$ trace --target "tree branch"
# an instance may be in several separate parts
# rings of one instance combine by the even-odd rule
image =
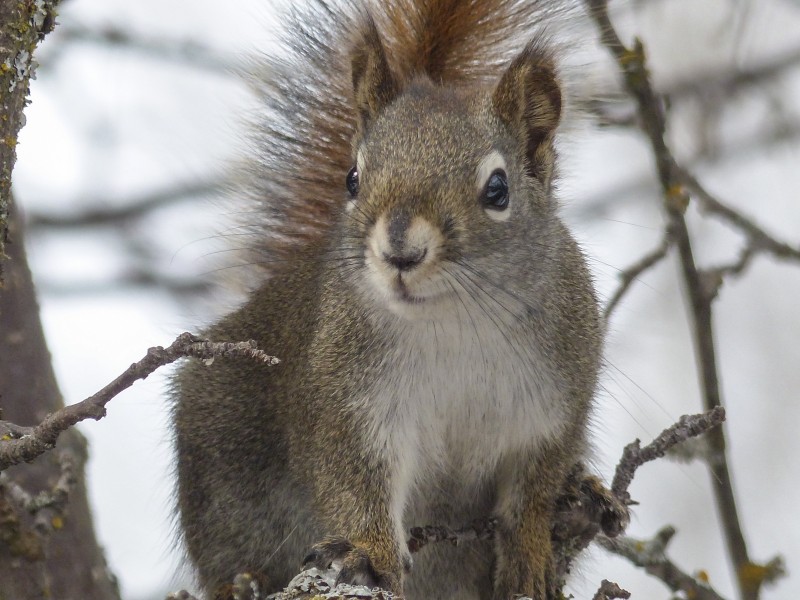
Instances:
[[[784,259],[800,260],[800,246],[794,247],[777,240],[748,218],[725,205],[712,194],[685,168],[677,167],[677,175],[687,187],[691,190],[703,209],[725,220],[746,235],[753,248],[758,251],[763,250],[769,252],[777,258]]]
[[[603,537],[598,538],[599,544],[608,551],[626,558],[635,565],[643,568],[649,574],[654,576],[666,584],[672,591],[677,592],[681,591],[694,600],[725,600],[707,584],[687,574],[677,567],[666,555],[666,547],[675,534],[675,529],[671,527],[665,527],[657,533],[653,540],[640,540],[628,537],[612,539]]]
[[[0,421],[0,472],[12,465],[30,461],[53,448],[59,435],[80,421],[91,419],[99,420],[106,415],[105,405],[113,398],[138,380],[146,378],[157,369],[182,357],[191,357],[212,361],[217,357],[245,357],[258,360],[268,365],[275,365],[280,361],[258,349],[255,342],[211,342],[184,332],[166,349],[160,346],[149,349],[145,357],[133,364],[122,374],[94,395],[76,404],[67,406],[49,415],[35,427],[23,428]]]
[[[762,154],[775,144],[800,137],[800,123],[790,123],[763,128],[752,134],[731,141],[730,145],[720,148],[713,158],[699,153],[692,154],[684,160],[694,165],[712,165],[722,161],[741,160],[755,154]],[[581,218],[588,220],[607,214],[611,206],[615,206],[624,201],[631,202],[654,193],[653,178],[646,176],[630,180],[601,193],[587,198],[579,212]]]
[[[662,104],[651,84],[642,43],[636,39],[633,48],[627,48],[621,41],[608,15],[607,0],[585,0],[603,43],[614,57],[623,76],[627,91],[636,100],[640,125],[650,144],[663,194],[664,207],[679,255],[685,287],[690,300],[694,339],[701,380],[705,409],[711,410],[722,405],[716,362],[710,298],[703,284],[703,278],[695,263],[692,245],[684,215],[689,199],[682,174],[665,141],[666,124]],[[751,564],[738,512],[727,460],[725,435],[721,426],[710,433],[710,445],[714,452],[714,460],[709,462],[712,483],[730,558],[733,563],[741,596],[745,600],[758,600],[761,582],[745,578]]]
[[[680,417],[679,421],[662,432],[648,445],[641,447],[638,439],[625,447],[622,457],[616,468],[611,487],[612,493],[623,501],[628,502],[630,498],[628,490],[637,469],[644,464],[663,456],[673,447],[689,439],[705,433],[721,425],[725,419],[725,411],[723,407],[719,406],[707,412],[690,416],[686,415]]]
[[[428,544],[443,541],[447,541],[454,545],[458,545],[469,541],[489,539],[493,537],[497,521],[492,518],[476,519],[470,523],[458,529],[453,529],[442,526],[426,526],[410,528],[410,537],[407,541],[407,547],[411,553],[415,553]]]
[[[169,60],[226,76],[232,76],[236,71],[239,64],[234,56],[226,55],[223,51],[214,49],[200,42],[189,40],[174,40],[153,38],[147,39],[117,27],[107,27],[99,29],[80,25],[59,28],[59,38],[69,42],[86,42],[133,50],[162,61]]]
[[[76,214],[66,215],[58,215],[30,212],[26,214],[26,225],[29,230],[40,228],[66,229],[110,225],[120,225],[146,216],[153,211],[194,197],[218,193],[226,187],[226,181],[222,178],[176,185],[144,194],[138,197],[119,202],[119,206],[108,207],[108,198],[87,199],[79,201],[78,205],[94,205],[95,207]]]
[[[603,317],[606,324],[609,320],[612,313],[635,280],[646,271],[661,261],[667,254],[673,242],[669,229],[667,229],[664,234],[660,243],[655,249],[645,255],[638,261],[619,273],[620,285],[606,304],[603,311]]]

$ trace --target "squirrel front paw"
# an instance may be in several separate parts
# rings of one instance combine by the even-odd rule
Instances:
[[[303,561],[303,567],[313,566],[324,570],[332,568],[339,569],[335,584],[363,586],[370,588],[379,588],[396,593],[401,593],[400,572],[395,573],[390,569],[376,567],[377,561],[372,558],[367,548],[361,545],[355,545],[345,538],[337,537],[329,537],[319,543],[315,544]]]
[[[599,478],[592,476],[586,476],[581,485],[581,490],[594,506],[599,513],[599,524],[604,534],[609,537],[615,537],[625,530],[630,520],[630,514],[628,506],[611,492],[602,482]]]
[[[581,540],[577,547],[585,547],[601,530],[607,537],[615,537],[624,531],[630,520],[629,508],[622,499],[615,496],[597,476],[586,474],[580,465],[575,473],[567,483],[560,497],[557,501],[552,537],[554,543],[574,546],[576,540]]]

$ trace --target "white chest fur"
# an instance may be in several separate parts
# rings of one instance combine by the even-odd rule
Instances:
[[[382,380],[375,382],[365,402],[372,417],[374,450],[385,455],[392,469],[395,509],[400,516],[411,490],[434,480],[444,472],[458,477],[467,486],[477,483],[493,470],[503,457],[532,446],[559,431],[563,422],[564,412],[556,385],[547,371],[532,335],[523,335],[520,328],[480,311],[470,310],[468,315],[455,308],[450,318],[435,321],[397,322],[393,346],[386,354]]]

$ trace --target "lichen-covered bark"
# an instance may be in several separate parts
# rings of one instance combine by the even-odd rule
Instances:
[[[66,510],[49,534],[42,535],[34,529],[31,516],[24,512],[9,494],[0,491],[0,600],[29,600],[49,598],[72,598],[84,600],[119,600],[118,590],[106,567],[102,552],[96,541],[84,485],[82,464],[86,454],[86,442],[74,428],[60,437],[56,450],[68,450],[78,459],[76,467],[77,483],[70,492]],[[0,405],[2,417],[21,425],[36,425],[46,415],[63,405],[52,369],[39,318],[38,306],[25,255],[19,221],[14,210],[9,221],[5,282],[0,291]],[[32,462],[7,469],[5,473],[13,483],[34,494],[52,488],[61,474],[55,452],[50,452]]]
[[[11,201],[11,176],[16,157],[17,138],[24,121],[23,110],[27,102],[30,77],[35,68],[33,54],[39,41],[53,28],[55,21],[55,10],[60,0],[0,0],[0,286],[3,279],[3,260],[8,239],[7,224]]]

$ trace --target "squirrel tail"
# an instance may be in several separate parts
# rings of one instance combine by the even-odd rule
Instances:
[[[354,0],[313,0],[292,7],[281,24],[280,47],[276,55],[267,57],[250,74],[263,108],[250,141],[252,159],[246,167],[246,190],[261,222],[254,224],[251,217],[248,227],[256,229],[253,262],[266,267],[266,273],[274,273],[300,248],[324,236],[346,198],[345,177],[351,166],[351,142],[356,126],[349,52],[353,41],[363,35],[371,20],[377,25],[394,75],[402,83],[421,73],[438,83],[487,83],[494,80],[508,61],[537,35],[542,37],[545,27],[577,3],[562,0],[376,0],[358,3]]]

